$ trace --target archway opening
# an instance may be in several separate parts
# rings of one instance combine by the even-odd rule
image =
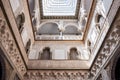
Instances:
[[[52,58],[52,53],[50,52],[50,48],[49,47],[45,47],[42,52],[41,54],[40,52],[40,59],[43,60],[51,60]]]
[[[69,53],[70,60],[77,60],[78,58],[78,53],[77,48],[71,48],[70,51],[70,55]]]
[[[66,26],[65,31],[64,30],[63,35],[81,35],[81,32],[78,31],[78,28],[73,25],[68,25],[70,26]]]
[[[59,35],[58,25],[55,23],[47,23],[43,25],[38,29],[37,34],[42,35]]]

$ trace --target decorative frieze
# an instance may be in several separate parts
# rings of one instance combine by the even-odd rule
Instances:
[[[62,35],[64,36],[58,35],[36,35],[36,39],[39,40],[82,40],[82,35],[74,35],[72,36],[73,35],[68,36],[70,35]]]
[[[6,22],[5,19],[1,18],[0,19],[0,44],[2,44],[2,45],[6,51],[6,53],[9,57],[15,66],[18,71],[21,75],[25,75],[24,74],[26,71],[26,69],[23,61],[17,46],[13,37],[13,36],[10,31],[9,27],[8,27]]]
[[[66,71],[65,70],[63,71],[64,70],[60,71],[56,70],[58,71],[52,70],[53,71],[47,70],[48,71],[43,70],[39,70],[39,71],[34,70],[32,71],[28,71],[25,75],[25,80],[87,80],[88,74],[88,72],[86,71],[77,71],[79,70],[73,71],[68,71],[70,70]]]

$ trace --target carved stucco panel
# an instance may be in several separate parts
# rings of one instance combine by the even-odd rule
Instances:
[[[26,69],[22,59],[19,51],[16,44],[12,34],[11,35],[10,29],[9,29],[5,20],[6,19],[0,18],[0,42],[6,51],[7,55],[8,55],[15,66],[20,73],[21,75],[25,75],[24,74],[26,71]]]
[[[46,70],[48,71],[44,71],[38,70],[40,71],[36,71],[32,70],[34,71],[28,71],[25,76],[25,80],[34,80],[32,79],[37,80],[88,80],[86,79],[88,75],[88,72],[86,71],[68,71],[70,70],[66,71],[61,70],[63,71],[57,71],[51,70],[53,71]]]

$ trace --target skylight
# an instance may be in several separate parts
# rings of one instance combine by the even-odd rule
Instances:
[[[42,0],[42,5],[43,9],[42,7],[43,11],[43,16],[75,16],[77,3],[77,0]]]

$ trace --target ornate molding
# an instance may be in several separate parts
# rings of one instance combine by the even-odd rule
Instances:
[[[82,35],[37,35],[35,36],[36,40],[82,40]]]
[[[56,70],[58,71],[52,70],[53,71],[47,70],[48,71],[42,70],[37,71],[35,70],[31,70],[33,71],[28,71],[25,75],[25,80],[34,80],[32,79],[36,80],[40,79],[38,80],[87,80],[88,72],[86,71],[77,71],[79,70],[73,71],[69,71],[63,70],[65,71],[60,71]]]
[[[101,68],[112,54],[113,52],[119,44],[120,40],[120,12],[119,12],[116,18],[118,18],[114,21],[113,25],[112,25],[107,37],[106,38],[103,44],[102,48],[98,54],[98,55],[94,63],[94,64],[91,69],[90,73],[92,77],[95,77],[97,74],[101,69]]]
[[[26,71],[26,68],[23,61],[19,51],[16,44],[12,34],[9,28],[5,19],[1,18],[0,19],[0,42],[2,46],[3,46],[6,51],[6,53],[9,57],[15,66],[18,71],[21,75],[24,75]]]

